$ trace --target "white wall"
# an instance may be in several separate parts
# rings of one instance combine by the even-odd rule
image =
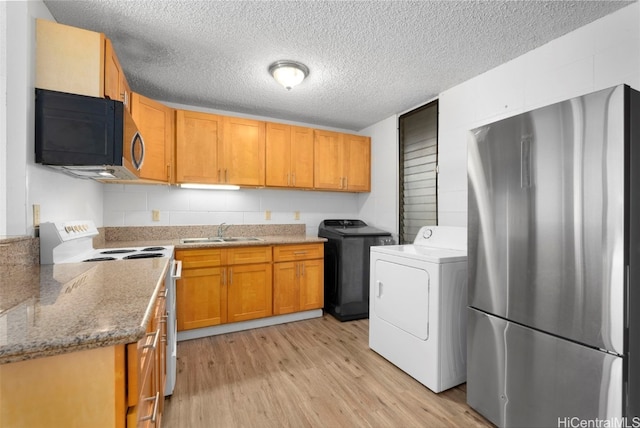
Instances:
[[[468,130],[487,123],[572,97],[578,96],[624,82],[636,89],[640,89],[640,5],[635,3],[568,34],[485,73],[441,93],[439,97],[439,152],[438,209],[439,225],[467,226],[467,213],[466,138]],[[374,157],[390,170],[398,167],[390,165],[392,157],[385,144],[393,142],[397,137],[397,130],[384,124],[398,119],[394,116],[369,128],[371,132]],[[386,200],[397,203],[397,183],[388,177],[376,186],[369,198],[373,200]],[[375,204],[364,204],[360,217],[374,219],[391,225],[390,210]],[[397,155],[394,160],[397,166]]]
[[[7,38],[2,37],[0,41],[6,48],[7,73],[6,78],[6,101],[7,105],[6,116],[6,222],[5,235],[34,235],[32,205],[38,203],[41,207],[41,221],[50,221],[66,219],[91,219],[98,225],[102,225],[102,184],[91,181],[74,179],[34,163],[34,91],[35,69],[35,18],[53,19],[42,1],[6,2]]]
[[[6,54],[7,25],[6,16],[6,2],[0,2],[0,236],[6,235],[7,202],[6,175],[6,142],[7,138],[6,125]]]
[[[393,233],[397,240],[398,224],[398,160],[399,153],[398,136],[398,116],[394,115],[361,131],[365,135],[371,136],[372,151],[371,162],[371,193],[359,195],[359,212],[358,216],[368,224]]]
[[[289,224],[302,223],[306,225],[307,234],[316,235],[319,222],[326,218],[356,218],[358,214],[356,198],[353,194],[345,194],[333,192],[297,191],[266,189],[244,189],[232,191],[181,189],[171,186],[123,185],[110,184],[104,187],[104,218],[105,226],[142,226],[219,224],[223,222],[230,224]],[[152,222],[152,210],[160,210],[160,222]],[[266,220],[266,211],[271,211],[271,220]],[[294,216],[295,211],[299,211],[300,219],[296,220]]]
[[[615,85],[625,83],[636,89],[640,89],[640,6],[635,3],[597,21],[574,31],[543,46],[440,94],[439,175],[439,217],[441,225],[467,225],[466,139],[468,130],[487,123],[546,105]]]

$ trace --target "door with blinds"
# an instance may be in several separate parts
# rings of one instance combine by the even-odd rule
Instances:
[[[429,225],[437,225],[437,172],[438,150],[438,100],[400,116],[399,121],[399,175],[399,234],[400,244],[412,243],[417,233],[422,226]]]

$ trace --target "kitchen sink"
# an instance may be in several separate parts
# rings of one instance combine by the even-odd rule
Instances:
[[[234,242],[253,241],[263,241],[263,239],[255,237],[222,237],[224,238],[219,238],[224,242]]]
[[[221,238],[182,238],[184,239],[180,239],[180,243],[183,244],[206,243],[219,243],[223,242]]]
[[[263,239],[255,237],[213,237],[209,238],[205,237],[206,238],[184,238],[180,239],[180,243],[183,244],[215,243],[236,242],[262,241]]]

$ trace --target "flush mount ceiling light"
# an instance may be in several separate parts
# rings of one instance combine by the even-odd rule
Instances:
[[[295,86],[301,83],[309,73],[309,69],[303,64],[295,61],[285,60],[281,60],[275,62],[269,66],[269,72],[277,82],[284,86],[287,90],[291,90]]]

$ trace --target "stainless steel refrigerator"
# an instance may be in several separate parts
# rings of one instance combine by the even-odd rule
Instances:
[[[468,145],[468,270],[468,353],[467,398],[468,404],[498,426],[521,427],[620,426],[640,426],[640,200],[640,93],[621,85],[514,116],[470,131]],[[574,425],[578,423],[615,423],[619,425]]]

